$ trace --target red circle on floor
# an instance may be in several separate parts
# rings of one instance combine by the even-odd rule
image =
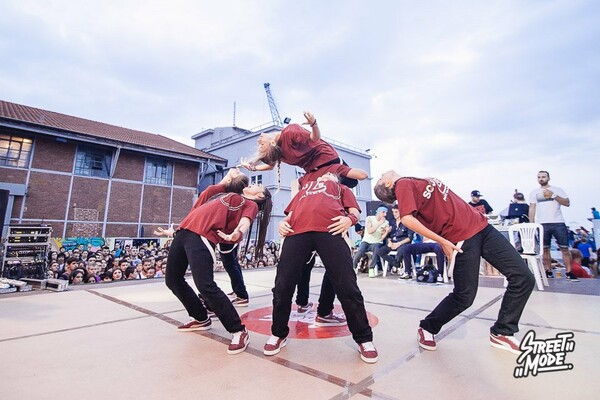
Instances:
[[[287,338],[306,339],[323,339],[347,336],[351,335],[347,325],[341,326],[335,326],[319,327],[315,325],[316,309],[316,304],[311,311],[304,313],[297,313],[294,305],[290,317],[288,324],[290,331]],[[269,306],[244,313],[241,317],[242,322],[248,330],[267,335],[271,335],[272,306]],[[379,322],[377,317],[371,313],[367,312],[369,323],[372,328],[376,326]],[[334,305],[334,313],[339,314],[344,313],[339,305]]]

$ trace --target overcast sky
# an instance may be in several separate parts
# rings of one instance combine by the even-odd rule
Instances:
[[[538,1],[517,0],[487,1],[313,1],[89,0],[0,0],[0,99],[167,136],[193,146],[191,136],[206,128],[232,125],[236,101],[236,126],[250,129],[272,120],[262,83],[270,82],[280,113],[300,122],[303,109],[315,112],[324,135],[373,152],[372,177],[393,168],[403,175],[439,177],[467,201],[471,190],[478,189],[497,212],[507,206],[515,188],[527,194],[537,186],[536,175],[539,169],[551,171],[551,183],[563,188],[571,198],[571,207],[563,211],[568,224],[589,226],[590,206],[600,207],[600,186],[598,182],[598,156],[600,149],[600,2],[592,0]]]

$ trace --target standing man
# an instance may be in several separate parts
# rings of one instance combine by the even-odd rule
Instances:
[[[544,234],[543,253],[543,261],[546,271],[547,278],[554,278],[551,266],[550,246],[552,237],[554,237],[560,249],[566,269],[566,278],[573,282],[577,282],[578,280],[571,270],[571,258],[568,246],[568,230],[561,210],[561,206],[570,207],[570,201],[564,190],[558,187],[549,185],[550,176],[548,171],[539,171],[537,177],[540,188],[533,190],[530,195],[529,222],[535,222],[540,223],[543,227]]]
[[[481,199],[482,196],[479,190],[473,190],[471,193],[471,200],[469,204],[483,214],[487,214],[492,213],[493,209],[487,201],[483,199]]]

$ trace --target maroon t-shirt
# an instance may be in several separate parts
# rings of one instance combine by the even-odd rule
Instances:
[[[243,217],[248,217],[251,221],[256,217],[258,210],[257,204],[253,201],[246,199],[239,194],[233,193],[226,193],[212,200],[208,201],[212,196],[219,193],[223,193],[225,189],[223,185],[214,185],[208,187],[199,197],[191,211],[183,220],[179,226],[179,229],[186,229],[205,237],[213,243],[221,243],[226,242],[217,235],[217,229],[227,234],[231,233],[237,226]]]
[[[342,176],[346,176],[351,169],[352,168],[348,166],[343,164],[334,164],[322,167],[321,167],[314,171],[307,173],[298,180],[301,187],[304,182],[312,181],[316,181],[320,177],[329,172],[330,172],[336,175]]]
[[[488,224],[486,217],[473,208],[453,192],[438,179],[432,178],[419,179],[415,178],[399,178],[395,184],[395,192],[398,203],[399,212],[401,217],[411,214],[426,227],[435,233],[454,243],[470,238],[485,228]]]
[[[292,200],[284,212],[287,214],[292,213],[288,222],[294,231],[289,236],[307,232],[329,232],[327,227],[333,223],[332,218],[339,216],[346,216],[347,214],[345,210],[349,208],[355,208],[361,211],[353,192],[345,186],[333,181],[328,180],[323,182],[311,181],[306,182]]]
[[[292,124],[283,129],[278,139],[277,144],[281,149],[282,155],[281,161],[291,165],[298,166],[309,172],[326,163],[338,158],[336,150],[328,143],[321,139],[313,142],[310,138],[310,133],[297,124]]]

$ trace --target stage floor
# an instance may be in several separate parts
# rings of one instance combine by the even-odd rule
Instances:
[[[421,351],[416,342],[416,332],[419,322],[451,289],[451,285],[420,284],[413,281],[398,281],[395,276],[372,278],[360,273],[358,279],[373,326],[374,342],[379,352],[378,364],[366,364],[360,360],[356,345],[346,329],[316,328],[295,314],[289,343],[277,356],[267,357],[261,352],[267,336],[275,268],[243,271],[251,298],[249,307],[236,309],[249,323],[250,345],[244,353],[229,356],[226,351],[230,336],[216,319],[210,331],[181,333],[176,331],[177,324],[189,320],[186,312],[161,279],[74,287],[66,292],[35,292],[0,295],[0,397],[6,399],[245,399],[403,399],[407,398],[512,400],[549,398],[592,399],[597,395],[595,380],[600,354],[600,322],[597,303],[600,292],[600,280],[590,280],[572,283],[563,278],[551,280],[550,290],[533,292],[521,320],[519,339],[532,329],[537,340],[555,338],[557,334],[574,333],[563,354],[553,349],[552,357],[563,357],[555,366],[557,370],[517,379],[513,376],[518,367],[517,356],[489,346],[489,329],[496,317],[503,294],[502,279],[483,277],[474,305],[445,326],[437,337],[438,347],[436,352]],[[315,269],[311,283],[311,301],[317,301],[323,269]],[[229,279],[223,271],[215,274],[217,282],[226,293],[230,291]],[[536,359],[532,353],[526,363],[532,367],[550,359],[548,353],[541,353]]]

